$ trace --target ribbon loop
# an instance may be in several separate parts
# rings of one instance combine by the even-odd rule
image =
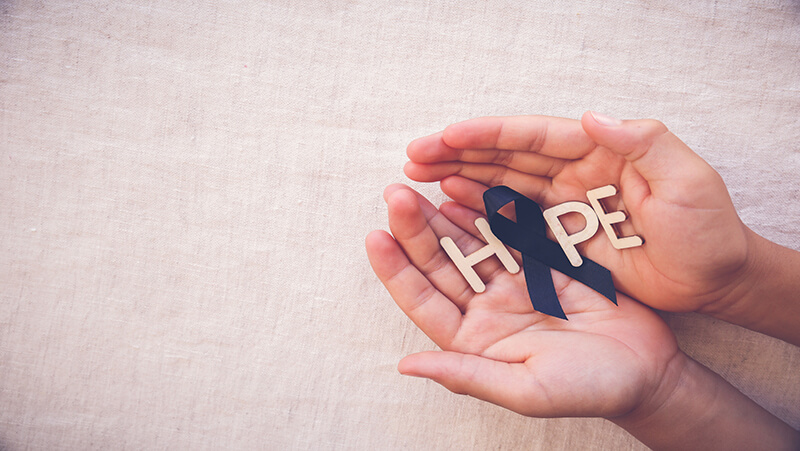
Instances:
[[[546,235],[546,224],[539,204],[506,186],[496,186],[486,191],[483,196],[489,224],[494,235],[507,245],[522,253],[523,267],[529,296],[534,309],[542,313],[567,320],[556,293],[550,270],[552,268],[586,285],[617,304],[616,293],[609,270],[587,258],[583,258],[583,265],[576,267],[572,265],[559,244],[549,240]],[[515,202],[516,222],[512,221],[499,213],[500,208],[511,202]]]

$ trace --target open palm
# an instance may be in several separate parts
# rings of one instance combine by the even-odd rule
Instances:
[[[449,235],[466,255],[483,246],[473,223],[480,213],[454,203],[446,203],[438,210],[420,195],[403,185],[392,185],[384,192],[389,208],[389,222],[393,237],[382,231],[372,232],[367,239],[367,251],[374,270],[399,306],[443,351],[414,354],[401,361],[398,369],[406,374],[431,378],[451,390],[489,401],[526,415],[542,417],[565,416],[594,416],[615,417],[627,414],[653,401],[658,388],[664,385],[668,367],[685,356],[678,350],[674,336],[663,321],[650,309],[623,295],[618,295],[619,307],[585,286],[553,271],[555,286],[569,322],[534,312],[529,299],[523,273],[511,274],[493,257],[474,267],[486,284],[486,292],[475,294],[439,245],[439,238]]]
[[[441,181],[442,190],[457,202],[477,210],[483,210],[482,194],[489,186],[506,185],[535,200],[544,208],[567,201],[586,201],[586,190],[610,184],[619,187],[620,195],[605,200],[607,210],[626,210],[631,219],[618,225],[620,236],[639,234],[647,241],[644,246],[620,251],[613,248],[608,238],[601,233],[578,247],[581,253],[610,269],[618,289],[655,308],[672,311],[700,311],[717,308],[738,286],[730,280],[743,281],[748,267],[748,250],[755,235],[741,223],[721,178],[711,167],[656,120],[629,121],[605,127],[588,112],[581,121],[535,116],[475,119],[450,126],[445,131],[413,142],[408,149],[410,160],[405,169],[407,176],[418,181]],[[567,230],[583,227],[573,218],[565,217]]]

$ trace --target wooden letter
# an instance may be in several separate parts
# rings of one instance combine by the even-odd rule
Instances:
[[[581,266],[583,262],[581,257],[575,247],[576,244],[587,240],[595,234],[598,228],[598,219],[591,207],[585,203],[572,201],[563,203],[552,207],[543,212],[543,216],[565,253],[571,264],[575,267]],[[569,235],[567,233],[558,217],[562,215],[571,212],[579,213],[585,218],[586,224],[585,228],[579,232]]]
[[[485,286],[473,268],[473,266],[493,255],[497,255],[498,258],[508,271],[515,275],[521,269],[505,246],[491,231],[489,224],[485,218],[479,218],[474,221],[476,226],[488,244],[482,248],[465,257],[450,237],[441,237],[440,243],[450,258],[468,282],[473,290],[478,293],[485,292]]]
[[[618,223],[625,221],[627,218],[624,212],[617,211],[606,213],[599,201],[601,199],[615,195],[617,191],[613,185],[608,185],[602,187],[587,191],[587,196],[605,232],[608,236],[614,248],[619,249],[624,249],[639,246],[643,244],[643,240],[638,236],[618,237],[612,225]]]

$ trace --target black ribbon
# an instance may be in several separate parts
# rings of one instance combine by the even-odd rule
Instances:
[[[494,235],[507,245],[522,253],[523,267],[529,296],[534,309],[542,313],[560,318],[567,319],[558,299],[553,282],[550,270],[552,268],[586,285],[604,296],[617,305],[616,292],[609,270],[593,261],[583,257],[583,264],[578,267],[572,266],[560,245],[546,238],[546,224],[539,204],[506,186],[496,186],[486,191],[483,196],[489,224]],[[500,208],[511,202],[515,202],[516,222],[512,221],[499,213]]]

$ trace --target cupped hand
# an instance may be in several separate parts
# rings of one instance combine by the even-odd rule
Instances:
[[[594,113],[586,113],[581,121],[540,116],[490,117],[471,120],[449,126],[444,131],[412,142],[408,148],[409,161],[404,170],[411,179],[424,182],[441,181],[442,190],[458,203],[483,211],[482,193],[490,186],[506,185],[533,199],[545,208],[567,201],[586,201],[586,190],[612,184],[619,188],[619,195],[604,200],[606,210],[626,210],[630,219],[619,224],[619,236],[640,235],[646,240],[644,246],[621,250],[614,249],[608,237],[600,233],[578,247],[579,252],[611,270],[617,289],[655,308],[670,311],[703,311],[711,313],[731,306],[739,291],[748,290],[747,281],[753,267],[754,234],[741,223],[720,175],[659,122],[651,120],[620,121]],[[581,226],[565,220],[567,229]]]
[[[482,294],[473,291],[440,246],[439,239],[444,236],[452,237],[465,256],[483,246],[474,225],[478,212],[451,202],[437,209],[419,194],[401,184],[386,188],[391,234],[381,231],[371,232],[366,241],[369,260],[375,272],[398,305],[442,350],[411,355],[400,361],[399,370],[404,374],[429,378],[451,390],[491,402],[525,415],[540,417],[587,416],[617,417],[635,415],[663,401],[660,397],[676,379],[676,370],[686,358],[678,349],[674,336],[661,318],[648,308],[622,294],[618,296],[618,306],[584,285],[554,271],[552,279],[569,321],[550,317],[533,311],[522,273],[510,274],[494,256],[478,264],[475,269],[487,286]]]

